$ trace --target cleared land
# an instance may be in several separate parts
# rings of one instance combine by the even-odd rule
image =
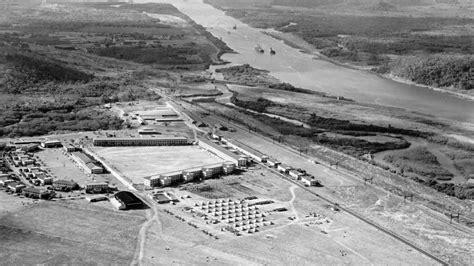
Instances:
[[[195,222],[196,218],[186,209],[195,203],[209,200],[188,191],[184,192],[174,190],[178,197],[188,193],[192,198],[183,200],[176,205],[164,205],[159,207],[158,220],[152,224],[147,235],[143,264],[155,264],[171,262],[181,264],[197,264],[208,263],[213,265],[234,264],[257,265],[265,264],[286,265],[310,265],[317,261],[318,264],[389,264],[395,262],[402,264],[408,264],[414,261],[422,265],[428,265],[434,263],[425,257],[395,240],[344,213],[335,212],[318,199],[271,173],[255,168],[238,176],[215,180],[206,180],[203,185],[208,184],[215,188],[214,194],[206,195],[210,197],[221,195],[238,195],[238,198],[252,196],[257,196],[262,199],[271,199],[288,208],[287,212],[269,214],[268,219],[274,221],[275,225],[259,228],[259,232],[252,234],[245,233],[238,237],[230,233],[208,228],[212,227],[221,228],[224,224],[211,225]],[[306,215],[313,211],[334,222],[319,225],[314,223],[315,219]],[[200,231],[204,229],[218,236],[217,241]],[[186,223],[191,221],[199,227],[195,228]],[[173,211],[173,215],[164,212],[165,209]],[[267,205],[262,205],[258,208],[265,209]],[[291,221],[286,217],[297,217]],[[178,221],[175,215],[183,219]]]
[[[208,165],[216,163],[223,162],[224,160],[196,146],[173,146],[171,147],[123,147],[97,148],[96,151],[98,155],[106,160],[109,164],[117,169],[127,177],[132,179],[134,183],[143,183],[143,177],[153,175]]]
[[[15,195],[17,194],[8,194],[4,188],[0,188],[0,219],[3,214],[10,212],[18,211],[17,210],[22,208],[24,205],[33,204],[34,201],[30,199],[20,196]]]
[[[113,264],[118,265],[129,264],[133,257],[136,244],[139,227],[143,220],[143,215],[138,212],[119,212],[85,203],[85,201],[64,203],[43,201],[37,205],[26,207],[0,218],[0,232],[2,236],[0,243],[0,255],[3,264],[49,264],[53,265],[74,264],[86,265],[93,264]]]
[[[437,255],[449,262],[463,264],[472,260],[472,255],[468,250],[472,248],[466,245],[461,249],[456,243],[467,243],[472,242],[471,230],[456,224],[449,225],[449,220],[442,213],[448,208],[444,206],[457,206],[468,218],[471,213],[466,203],[451,197],[445,197],[441,194],[417,183],[408,181],[387,171],[334,152],[326,148],[307,142],[301,142],[302,146],[296,146],[295,150],[301,147],[312,147],[311,155],[326,162],[339,162],[339,167],[333,166],[331,170],[328,165],[315,164],[305,156],[299,156],[297,151],[293,152],[276,145],[276,141],[271,141],[250,133],[245,129],[236,126],[237,132],[220,132],[225,137],[251,147],[293,166],[303,168],[322,182],[324,188],[314,188],[315,192],[335,201],[339,202],[365,216],[369,216],[371,220],[386,227],[421,246],[433,254]],[[414,193],[414,204],[407,203],[411,208],[402,208],[399,204],[403,201],[403,197],[398,196],[406,192]],[[364,183],[356,180],[363,180],[363,177],[374,177],[374,183],[381,187],[385,188],[385,190],[370,186],[364,186]],[[202,118],[206,123],[213,124],[224,121],[211,116],[207,116]],[[433,212],[418,205],[422,203],[441,212],[441,213]],[[431,236],[422,239],[419,237],[429,231]],[[360,177],[354,178],[349,177],[355,174]],[[414,226],[407,227],[407,223]],[[240,118],[246,117],[243,114]]]

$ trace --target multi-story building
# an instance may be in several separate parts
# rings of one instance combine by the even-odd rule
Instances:
[[[87,172],[93,174],[100,174],[104,173],[104,169],[100,164],[100,163],[93,161],[94,162],[89,162],[85,164]]]
[[[195,168],[193,169],[184,170],[183,173],[183,181],[186,182],[190,182],[199,178],[202,176],[202,168]]]
[[[312,176],[306,175],[301,177],[301,181],[307,186],[316,186],[321,183]]]
[[[63,147],[66,152],[74,152],[78,150],[78,148],[72,144],[68,142],[68,143],[63,144]]]
[[[267,159],[267,164],[271,167],[276,167],[281,164],[280,162],[275,159],[271,158],[269,159]]]
[[[282,173],[289,174],[289,173],[292,169],[293,168],[289,166],[284,164],[281,164],[277,166],[278,171],[280,171]]]
[[[202,172],[203,178],[205,179],[209,179],[214,177],[222,173],[223,171],[223,164],[221,163],[219,164],[217,164],[203,167]]]
[[[43,173],[39,175],[37,175],[37,179],[40,183],[40,184],[44,186],[47,185],[51,185],[53,180],[53,178],[49,176],[44,173]]]
[[[95,146],[165,146],[184,145],[188,145],[190,144],[187,138],[185,137],[160,136],[159,136],[155,137],[142,137],[132,138],[134,137],[128,138],[97,138],[92,141]]]
[[[160,175],[160,182],[161,186],[167,186],[181,182],[183,179],[183,175],[182,171],[176,171],[178,172],[173,172],[165,174]]]
[[[138,132],[140,135],[155,135],[160,134],[156,129],[150,128],[142,128],[144,129],[139,129]]]
[[[43,188],[27,187],[22,190],[22,194],[27,197],[39,199],[44,198],[48,198],[51,194],[52,193],[48,190]]]
[[[3,186],[9,186],[7,185],[16,181],[9,177],[9,175],[5,175],[0,177],[0,185]]]
[[[37,144],[28,144],[21,147],[22,152],[23,151],[28,152],[32,152],[38,150],[39,145]]]
[[[91,174],[100,174],[104,173],[104,169],[101,164],[94,159],[89,156],[81,151],[75,151],[70,153],[73,155],[73,158],[79,165],[85,169],[85,171]]]
[[[231,152],[230,150],[226,149],[220,145],[219,145],[218,141],[214,142],[208,139],[204,138],[203,138],[199,140],[198,144],[203,148],[214,153],[220,157],[226,160],[234,163],[239,166],[247,166],[247,162],[248,162],[247,158],[238,153]]]
[[[57,140],[47,140],[49,141],[42,142],[41,145],[44,148],[51,148],[62,147],[62,145],[61,141]]]
[[[105,182],[95,182],[93,183],[89,183],[85,185],[85,189],[86,193],[105,193],[109,192],[109,184]]]
[[[18,193],[22,191],[22,189],[26,187],[25,185],[19,182],[13,181],[15,182],[12,182],[8,183],[7,188],[16,193]]]
[[[223,173],[227,175],[233,173],[235,171],[236,167],[235,163],[229,162],[225,162],[223,165]]]
[[[225,143],[230,147],[237,150],[251,158],[257,162],[265,163],[268,158],[268,156],[259,152],[248,147],[246,147],[236,141],[232,142],[228,140],[221,138],[221,141]]]
[[[74,190],[79,188],[79,186],[76,182],[68,180],[54,180],[53,183],[53,188],[56,190],[67,191]]]
[[[155,187],[160,185],[161,184],[160,177],[161,176],[151,176],[153,177],[149,177],[145,178],[144,185],[148,187]]]
[[[289,174],[292,178],[299,180],[303,175],[304,177],[304,174],[296,170],[291,170],[290,169]]]

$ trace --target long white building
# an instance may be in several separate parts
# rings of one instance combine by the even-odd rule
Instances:
[[[93,140],[94,146],[169,146],[182,145],[186,145],[190,144],[187,138],[185,137],[161,136],[155,137],[145,137],[139,138],[141,137],[133,138],[134,137],[126,138],[97,138]]]

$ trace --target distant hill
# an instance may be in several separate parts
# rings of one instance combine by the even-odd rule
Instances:
[[[381,2],[374,4],[371,8],[372,10],[377,11],[393,11],[397,9],[397,7],[393,5],[386,2]]]
[[[472,5],[474,4],[472,0],[205,0],[205,1],[216,5],[229,7],[238,6],[240,7],[245,6],[272,5],[276,5],[300,7],[316,7],[340,5],[347,6],[362,6],[374,8],[378,10],[387,11],[392,10],[397,7],[410,6],[426,6],[440,4],[463,5]]]
[[[382,1],[378,0],[273,0],[273,4],[277,5],[298,6],[316,7],[317,6],[342,4],[347,5],[356,5],[379,6],[383,8],[390,8],[390,6],[418,6],[439,4],[439,3],[456,5],[463,4],[472,4],[472,0],[386,0]]]

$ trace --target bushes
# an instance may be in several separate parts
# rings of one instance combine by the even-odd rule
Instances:
[[[22,122],[9,127],[4,128],[2,133],[11,137],[44,135],[58,130],[65,131],[93,131],[101,129],[120,129],[123,121],[116,117],[100,111],[95,111],[89,110],[75,113],[59,113],[55,112],[39,113],[35,113],[26,117]]]
[[[403,57],[389,64],[389,68],[391,69],[392,74],[409,79],[417,83],[440,87],[448,87],[453,86],[459,89],[468,90],[474,89],[474,82],[472,78],[472,74],[474,67],[474,56],[433,55],[421,57],[417,56],[407,57]]]
[[[100,56],[110,57],[120,59],[146,64],[192,64],[201,63],[194,60],[189,60],[185,57],[188,55],[192,55],[200,53],[194,49],[184,48],[171,48],[162,46],[158,48],[147,48],[135,47],[131,46],[129,47],[120,47],[98,48],[91,51],[95,53]]]
[[[395,128],[390,125],[388,127],[384,127],[373,125],[359,124],[355,124],[347,120],[341,120],[337,119],[318,116],[317,114],[313,113],[307,121],[306,123],[316,128],[322,128],[327,130],[338,131],[342,134],[346,134],[340,131],[349,131],[349,134],[353,134],[353,136],[356,132],[371,133],[377,132],[380,133],[384,133],[399,134],[417,137],[427,137],[431,134],[424,132],[398,128]]]
[[[273,106],[277,105],[274,103],[264,98],[259,98],[255,101],[247,101],[241,100],[237,98],[237,93],[233,93],[235,94],[231,97],[231,102],[240,107],[251,110],[261,113],[265,112],[267,107]]]
[[[94,106],[108,102],[125,101],[131,101],[141,99],[156,100],[160,98],[157,94],[143,87],[138,83],[126,77],[118,79],[106,78],[96,78],[81,71],[32,53],[12,53],[4,58],[10,69],[0,82],[0,136],[33,136],[47,134],[54,131],[85,131],[103,129],[120,129],[123,123],[120,119],[101,110],[94,110]]]
[[[295,87],[292,85],[288,83],[276,83],[278,84],[273,84],[269,85],[269,88],[288,91],[301,93],[319,95],[323,96],[326,94],[319,92],[317,92],[305,89]]]
[[[85,82],[90,81],[93,77],[93,75],[87,74],[81,71],[73,69],[58,63],[46,60],[30,55],[17,53],[17,54],[6,55],[7,62],[12,65],[19,75],[24,75],[32,83],[47,81],[66,82]]]
[[[404,172],[410,172],[425,177],[432,179],[449,180],[453,177],[453,174],[446,170],[447,169],[442,168],[436,156],[430,152],[427,148],[423,147],[417,147],[415,148],[391,154],[386,155],[383,159],[388,162],[399,168]]]

